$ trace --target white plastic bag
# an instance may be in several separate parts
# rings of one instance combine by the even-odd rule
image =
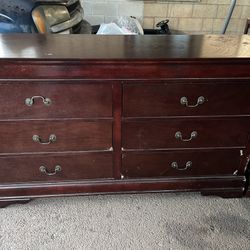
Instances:
[[[140,34],[142,35],[144,34],[143,29],[137,19],[133,17],[129,17],[123,16],[125,17],[121,17],[114,21],[114,22],[106,24],[101,24],[99,30],[97,31],[97,35],[136,35]]]
[[[128,30],[123,27],[119,27],[116,23],[112,23],[104,24],[105,23],[101,24],[99,29],[97,33],[97,35],[128,35],[135,34]]]
[[[134,17],[122,16],[123,17],[119,17],[115,22],[119,27],[125,28],[131,32],[137,34],[143,35],[144,33],[143,29],[139,21]]]

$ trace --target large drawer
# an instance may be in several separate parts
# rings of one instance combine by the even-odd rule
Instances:
[[[58,181],[65,181],[87,179],[109,178],[113,178],[113,174],[112,153],[83,153],[79,154],[71,154],[35,155],[11,156],[0,156],[0,184],[12,182],[14,183],[19,182],[28,182],[39,181],[43,182]]]
[[[70,118],[101,117],[112,117],[112,84],[108,82],[92,82],[88,81],[76,82],[51,82],[47,81],[45,82],[17,82],[13,83],[9,82],[0,82],[0,119],[13,118],[29,118],[27,119],[36,118]]]
[[[123,122],[123,149],[154,149],[177,148],[189,148],[212,147],[245,147],[247,142],[248,137],[250,130],[250,118],[235,118],[233,119],[166,119],[162,120],[158,119],[149,121],[145,120],[137,121],[128,120]]]
[[[229,82],[224,81],[217,84],[215,80],[208,82],[210,83],[186,80],[186,82],[158,84],[158,83],[129,84],[124,84],[123,91],[123,115],[126,117],[133,117],[178,116],[203,116],[226,115],[250,115],[250,107],[249,103],[250,89],[250,80],[243,82],[239,81]]]
[[[163,152],[134,152],[124,153],[122,159],[122,174],[127,178],[173,177],[190,176],[203,176],[244,175],[244,170],[240,168],[240,160],[241,162],[240,150],[222,150],[216,151],[209,150],[205,151],[174,151],[162,153]]]
[[[4,121],[0,122],[0,153],[14,153],[37,152],[50,152],[73,151],[98,150],[109,150],[112,146],[112,121],[101,120],[97,121],[75,120],[64,120],[30,121]]]

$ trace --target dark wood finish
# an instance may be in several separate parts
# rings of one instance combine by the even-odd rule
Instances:
[[[126,117],[155,117],[166,116],[201,116],[230,115],[248,115],[250,112],[250,105],[248,105],[250,93],[249,80],[225,80],[217,83],[215,79],[206,81],[198,80],[190,80],[186,79],[178,82],[169,80],[160,83],[158,82],[145,82],[134,81],[124,85],[123,115]],[[201,96],[205,97],[205,103],[193,108],[186,107],[179,102],[182,97],[187,97],[190,106],[197,104],[197,99]]]
[[[0,122],[0,154],[13,153],[45,152],[81,151],[94,150],[112,150],[112,121],[107,121],[103,120],[99,121],[88,121],[78,119],[80,120],[60,120],[38,121],[32,121],[28,120],[22,121],[4,121]],[[32,138],[34,134],[40,136],[43,142],[48,142],[51,134],[56,134],[56,142],[46,145],[42,145],[38,142],[34,142]]]
[[[210,178],[171,178],[159,179],[127,180],[116,180],[94,181],[76,181],[48,183],[29,183],[0,185],[0,198],[13,197],[13,198],[22,197],[22,198],[29,197],[36,198],[40,197],[64,195],[73,195],[80,194],[78,195],[91,194],[126,193],[151,192],[198,192],[202,191],[213,192],[224,192],[227,190],[234,190],[238,192],[240,191],[243,193],[244,178],[242,176],[236,177]]]
[[[131,152],[123,154],[122,167],[122,173],[127,178],[146,178],[169,177],[179,177],[210,176],[233,176],[234,174],[239,175],[244,175],[244,169],[240,168],[240,160],[241,162],[240,150],[220,150],[216,151],[210,150],[205,150],[195,151],[191,151],[165,152]],[[179,168],[183,169],[190,160],[192,162],[192,166],[185,170],[178,170],[171,167],[172,162],[176,162]]]
[[[112,153],[82,153],[78,154],[74,153],[70,154],[34,155],[26,156],[12,156],[0,157],[0,183],[2,184],[6,183],[31,182],[35,182],[39,181],[42,182],[79,180],[84,179],[113,178],[113,174]],[[49,176],[39,170],[40,166],[46,167],[48,173],[54,173],[56,164],[61,166],[61,171],[56,173],[55,175]]]
[[[117,82],[117,83],[113,85],[113,99],[114,107],[113,114],[114,118],[113,133],[113,137],[114,157],[114,177],[119,180],[122,176],[121,175],[121,156],[122,158],[121,151],[121,126],[122,106],[122,88],[121,83]]]
[[[247,186],[245,170],[250,158],[249,136],[250,132],[250,110],[249,106],[250,84],[250,36],[83,36],[62,36],[24,35],[14,34],[0,36],[0,206],[39,197],[109,193],[162,192],[190,191],[226,197],[238,197],[245,194]],[[197,108],[186,108],[179,103],[182,96],[186,96],[191,104],[195,104],[199,96],[205,96],[205,103]],[[190,158],[193,164],[190,172],[180,171],[169,168],[169,162],[176,160],[181,167]],[[46,106],[38,99],[31,108],[25,104],[25,99],[39,95],[50,98],[52,102],[50,106]],[[32,140],[32,135],[39,135],[45,142],[51,134],[57,135],[57,141],[50,145],[40,145]],[[192,131],[198,131],[198,137],[190,142],[182,142],[174,137],[179,130],[186,140]],[[48,176],[39,171],[39,167],[44,165],[49,173],[53,173],[57,164],[63,169],[55,175]]]
[[[246,179],[244,189],[244,196],[246,197],[250,197],[250,153],[249,155],[250,147],[250,140],[248,140],[248,143],[246,148],[246,152],[248,152],[247,157],[244,157],[244,158],[241,164],[245,171],[245,175]]]
[[[154,60],[153,58],[143,58],[140,60],[129,60],[126,62],[121,55],[121,60],[99,60],[68,60],[66,62],[55,60],[56,61],[38,60],[17,60],[12,59],[0,60],[0,79],[16,80],[17,79],[63,79],[101,79],[118,80],[141,79],[164,80],[170,78],[174,79],[189,78],[198,78],[202,77],[207,78],[243,78],[249,77],[249,63],[247,58],[232,58],[199,60],[190,58],[185,60],[171,59]],[[245,48],[249,44],[246,42]],[[78,45],[82,47],[82,43]],[[11,71],[11,75],[7,73]]]
[[[1,49],[0,59],[20,59],[57,60],[62,62],[70,59],[87,60],[91,61],[96,60],[100,61],[121,60],[146,60],[181,59],[185,60],[190,58],[197,59],[202,59],[206,58],[215,59],[222,58],[220,59],[230,58],[228,59],[243,58],[249,56],[248,44],[250,40],[249,36],[234,36],[212,35],[203,35],[189,36],[185,35],[169,36],[105,36],[79,35],[72,36],[64,35],[28,35],[16,34],[8,35],[2,34],[0,42],[2,50]],[[65,71],[68,65],[65,65]]]
[[[145,120],[137,121],[129,120],[123,123],[123,149],[162,149],[169,148],[167,149],[180,148],[203,148],[208,147],[212,148],[217,147],[239,147],[241,148],[246,146],[249,132],[250,118],[220,119],[215,118],[209,119],[199,118],[201,119],[182,119],[150,120],[151,121]],[[190,139],[192,131],[196,131],[199,135],[190,141],[185,142],[175,138],[175,134],[179,131],[183,134],[183,139]]]
[[[246,24],[244,31],[244,34],[248,34],[249,33],[250,25],[250,19],[247,19]]]
[[[12,118],[33,119],[37,118],[41,119],[48,118],[87,118],[92,117],[96,118],[105,117],[112,117],[112,87],[111,83],[103,81],[69,81],[65,82],[43,81],[45,82],[37,81],[31,81],[26,80],[21,82],[0,81],[0,90],[1,94],[0,103],[0,119]],[[33,97],[34,96],[42,96],[51,99],[51,105],[47,106],[43,104],[42,99],[35,99],[34,104],[30,107],[25,104],[25,99]]]
[[[210,78],[249,77],[249,49],[250,40],[249,36],[222,36],[220,35],[196,36],[99,36],[77,35],[72,37],[57,35],[50,36],[34,35],[16,35],[2,35],[0,41],[0,46],[2,49],[0,55],[0,79],[99,79],[155,79],[178,78]]]

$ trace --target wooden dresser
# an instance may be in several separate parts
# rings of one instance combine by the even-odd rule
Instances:
[[[38,35],[0,35],[0,206],[3,207],[16,202],[24,203],[34,198],[43,197],[107,193],[148,192],[198,191],[205,195],[218,195],[224,197],[243,197],[247,187],[246,171],[250,155],[249,135],[250,131],[250,36],[91,36],[77,35],[44,36]]]

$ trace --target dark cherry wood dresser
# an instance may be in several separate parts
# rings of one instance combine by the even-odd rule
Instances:
[[[15,203],[24,203],[35,198],[43,197],[111,193],[198,191],[205,195],[218,195],[224,197],[244,197],[248,184],[246,173],[250,155],[249,135],[250,131],[250,36],[94,36],[62,35],[58,36],[26,35],[0,35],[0,207]]]

